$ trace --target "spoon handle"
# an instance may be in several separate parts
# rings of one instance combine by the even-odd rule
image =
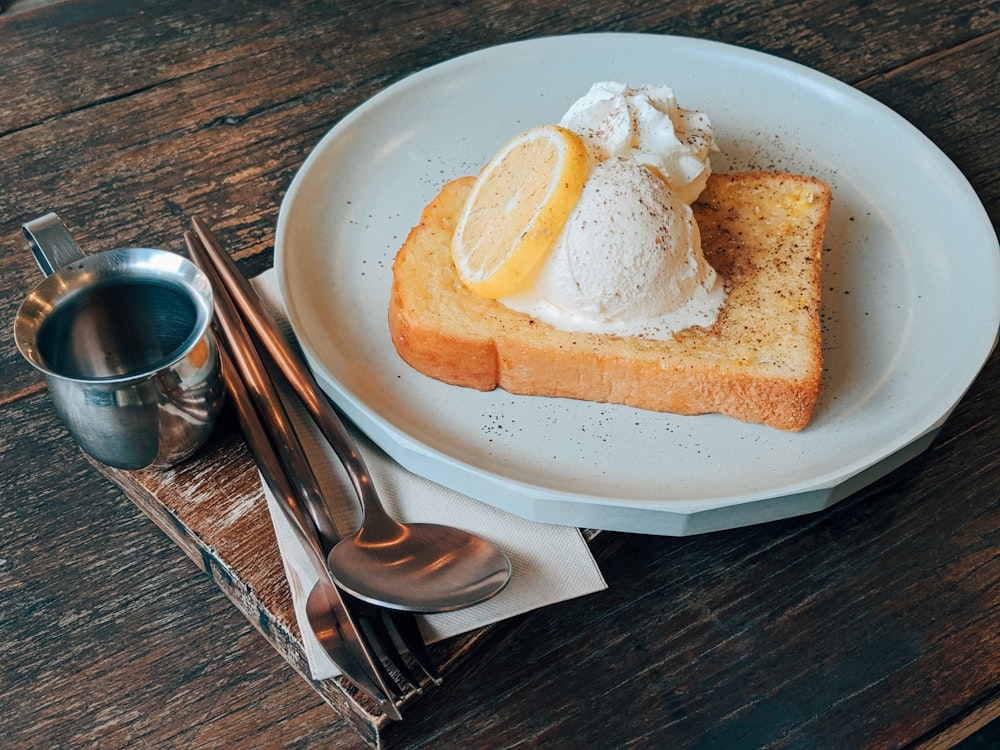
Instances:
[[[313,420],[340,459],[361,501],[366,529],[383,530],[387,536],[395,536],[398,531],[396,522],[389,517],[379,499],[370,474],[357,445],[327,400],[310,372],[288,341],[247,280],[203,221],[194,216],[192,225],[212,265],[242,316],[246,320],[299,397]]]
[[[213,265],[208,261],[204,245],[188,231],[184,238],[192,257],[204,270],[214,286],[220,287],[217,296],[217,325],[222,328],[227,350],[234,350],[241,362],[237,387],[245,378],[252,391],[247,397],[256,401],[257,412],[242,419],[248,442],[259,444],[254,454],[267,453],[267,466],[261,465],[261,471],[276,497],[288,498],[282,510],[294,512],[302,527],[299,532],[311,526],[317,535],[298,533],[299,540],[308,542],[310,551],[320,551],[320,560],[310,559],[313,565],[322,568],[319,577],[324,582],[334,583],[325,558],[340,540],[327,494],[323,490],[284,407],[282,399],[258,351],[254,341]],[[386,615],[412,657],[435,684],[441,684],[441,678],[426,647],[414,616],[409,613],[386,611]],[[374,617],[364,617],[375,610],[374,606],[349,597],[343,603],[352,619],[367,619],[367,625],[377,628],[382,619],[376,611]],[[419,692],[419,682],[393,650],[383,646],[392,637],[385,633],[381,650]],[[324,584],[322,592],[312,591],[307,600],[307,614],[314,595],[340,600],[341,592],[329,592]],[[375,664],[380,686],[386,687],[386,676]],[[395,706],[382,706],[395,719]],[[298,505],[305,505],[306,516]],[[275,489],[275,480],[282,486]]]
[[[287,468],[287,477],[292,483],[296,498],[300,498],[305,512],[294,501],[295,510],[303,516],[302,520],[309,532],[308,536],[314,548],[317,543],[324,558],[339,540],[339,534],[325,505],[326,501],[317,479],[275,386],[245,326],[213,265],[209,263],[203,246],[191,233],[185,233],[185,240],[189,253],[213,284],[215,295],[215,323],[227,345],[251,398],[268,430],[274,449]]]

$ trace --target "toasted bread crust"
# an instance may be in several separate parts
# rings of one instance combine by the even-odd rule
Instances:
[[[475,177],[465,177],[449,182],[425,208],[418,225],[413,228],[395,258],[388,320],[393,343],[400,356],[418,371],[447,383],[483,390],[500,387],[512,393],[583,399],[688,415],[716,412],[786,430],[800,430],[810,421],[822,384],[822,355],[819,313],[822,240],[830,203],[830,188],[815,178],[775,173],[714,175],[694,208],[706,256],[725,281],[728,295],[718,320],[711,328],[691,327],[667,341],[560,330],[472,293],[459,282],[450,256],[450,236]]]

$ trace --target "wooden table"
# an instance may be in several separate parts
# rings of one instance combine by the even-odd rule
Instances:
[[[874,2],[846,8],[842,2],[758,3],[751,0],[679,0],[670,3],[452,2],[213,2],[67,0],[0,19],[0,305],[7,323],[38,275],[19,231],[22,221],[57,209],[83,244],[180,246],[189,215],[211,217],[219,235],[249,276],[269,268],[278,205],[297,167],[331,124],[388,84],[431,64],[490,45],[548,34],[606,30],[682,34],[742,45],[801,62],[848,82],[900,112],[933,139],[965,171],[996,224],[1000,214],[999,2]],[[928,451],[859,494],[818,515],[683,539],[615,534],[619,548],[603,566],[610,590],[524,616],[493,631],[474,654],[412,706],[384,743],[409,747],[948,747],[1000,715],[1000,358],[993,356]],[[2,426],[0,526],[0,744],[15,747],[366,747],[364,739],[316,694],[204,574],[77,450],[56,419],[40,378],[20,358],[8,334],[0,351]],[[243,450],[231,423],[223,424],[210,450]]]

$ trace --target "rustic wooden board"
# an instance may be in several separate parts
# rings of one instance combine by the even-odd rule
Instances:
[[[257,469],[231,417],[216,429],[209,444],[191,459],[172,469],[130,472],[114,469],[92,460],[93,466],[122,488],[126,495],[204,571],[278,652],[371,747],[384,747],[386,734],[393,722],[380,711],[376,702],[345,678],[315,680],[311,678],[290,594]],[[433,659],[444,677],[498,626],[481,629],[431,646]],[[412,690],[400,701],[403,714],[421,695]],[[435,687],[427,682],[425,690]]]

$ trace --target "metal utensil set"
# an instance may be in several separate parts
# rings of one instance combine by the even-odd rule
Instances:
[[[191,257],[211,280],[215,296],[215,323],[226,385],[238,413],[248,443],[264,479],[304,550],[319,581],[308,595],[306,608],[309,622],[320,643],[347,677],[377,700],[387,717],[402,719],[395,702],[411,691],[421,691],[421,680],[404,656],[404,649],[423,675],[437,685],[441,680],[419,632],[415,616],[409,612],[377,606],[350,595],[335,584],[326,566],[326,556],[339,539],[326,499],[258,348],[260,343],[251,332],[217,268],[220,254],[230,261],[205,223],[194,221],[195,231],[184,234]],[[253,315],[270,315],[259,301]]]

